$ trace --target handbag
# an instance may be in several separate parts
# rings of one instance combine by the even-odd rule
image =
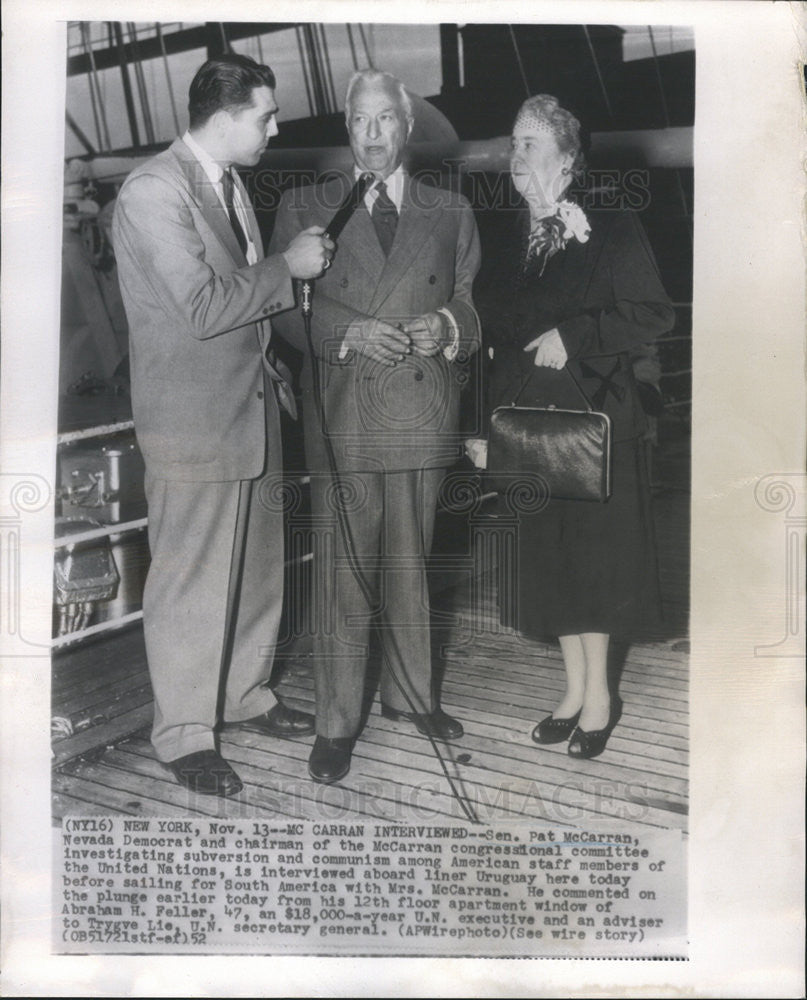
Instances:
[[[593,410],[591,403],[567,365],[566,370],[587,407],[583,410],[560,409],[555,407],[518,407],[516,403],[532,374],[525,379],[512,403],[495,409],[491,418],[488,446],[487,468],[495,488],[503,492],[527,477],[538,477],[541,490],[545,490],[549,498],[605,502],[611,494],[611,457],[612,439],[611,420],[607,414]]]

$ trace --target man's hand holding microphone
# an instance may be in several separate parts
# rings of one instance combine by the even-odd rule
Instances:
[[[305,280],[317,277],[329,266],[335,250],[335,243],[326,233],[323,226],[311,226],[299,233],[282,253],[291,273],[292,278]]]

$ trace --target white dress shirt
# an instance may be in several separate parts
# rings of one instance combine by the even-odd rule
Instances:
[[[189,130],[181,138],[197,159],[211,182],[222,205],[227,213],[227,207],[223,188],[222,179],[224,168],[207,153],[194,139]],[[238,183],[233,183],[234,196],[233,201],[235,211],[247,240],[246,257],[248,265],[256,264],[258,258],[257,251],[251,237],[251,230]]]
[[[400,214],[403,197],[405,181],[404,165],[400,164],[385,180],[387,194]],[[378,193],[376,182],[365,192],[364,202],[371,215]],[[365,172],[354,166],[354,173],[356,180]]]

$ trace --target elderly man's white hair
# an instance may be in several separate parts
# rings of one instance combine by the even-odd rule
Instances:
[[[401,81],[389,72],[372,69],[366,69],[354,73],[348,84],[345,101],[345,113],[348,117],[351,110],[353,94],[359,86],[381,83],[391,91],[396,94],[407,118],[413,118],[412,105],[410,97]]]

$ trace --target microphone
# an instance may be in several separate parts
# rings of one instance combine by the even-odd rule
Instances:
[[[331,239],[336,240],[353,214],[360,204],[370,185],[374,182],[375,178],[369,171],[361,174],[342,202],[326,228],[324,235]],[[310,316],[313,291],[311,280],[304,280],[301,285],[301,309],[304,316]]]
[[[368,189],[375,179],[374,175],[368,171],[361,174],[353,187],[349,192],[336,212],[326,230],[325,235],[334,240],[339,236],[352,215],[357,209]]]

